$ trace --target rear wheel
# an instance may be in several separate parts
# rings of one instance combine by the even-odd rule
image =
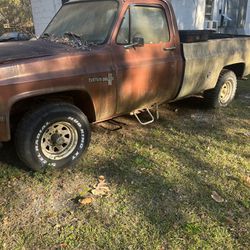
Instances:
[[[53,103],[44,105],[25,115],[18,125],[16,132],[16,150],[21,160],[30,168],[34,170],[42,170],[46,167],[61,168],[74,164],[80,157],[88,147],[90,140],[90,130],[89,123],[85,115],[76,107],[67,103]]]
[[[223,70],[220,75],[216,86],[214,89],[205,91],[204,96],[205,99],[208,105],[213,108],[224,107],[228,106],[231,103],[235,96],[237,88],[237,79],[235,73],[229,70]]]

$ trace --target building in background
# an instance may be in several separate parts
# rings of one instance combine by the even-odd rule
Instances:
[[[191,30],[212,29],[222,33],[243,34],[250,34],[250,0],[171,0],[175,11],[179,29]],[[36,35],[40,35],[46,27],[52,18],[66,0],[31,0],[34,24]]]
[[[243,34],[250,34],[250,0],[172,0],[173,7],[174,7],[179,28],[180,29],[210,29],[215,30],[222,33]]]
[[[63,1],[61,0],[31,0],[32,9],[34,26],[35,28],[35,32],[37,36],[41,35],[42,33],[61,6]]]

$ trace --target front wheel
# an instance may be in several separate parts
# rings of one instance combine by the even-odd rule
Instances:
[[[16,132],[16,149],[20,159],[30,168],[37,171],[42,170],[46,167],[61,168],[74,164],[86,150],[89,144],[91,135],[89,123],[85,115],[76,107],[67,103],[51,103],[42,106],[25,115],[18,125]]]
[[[235,96],[237,88],[237,79],[235,73],[229,70],[228,70],[223,69],[221,73],[218,80],[216,87],[214,89],[205,91],[204,96],[205,99],[208,105],[213,108],[225,107],[229,105],[231,103]]]

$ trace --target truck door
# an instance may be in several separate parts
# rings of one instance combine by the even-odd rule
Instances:
[[[179,45],[178,37],[175,33],[169,9],[164,3],[155,5],[145,4],[133,4],[124,9],[122,13],[122,19],[113,39],[113,58],[117,76],[118,83],[117,88],[117,113],[124,113],[132,111],[135,109],[146,107],[154,103],[158,103],[172,99],[176,96],[180,86],[181,80],[182,61]],[[144,38],[144,46],[130,46],[136,38]]]

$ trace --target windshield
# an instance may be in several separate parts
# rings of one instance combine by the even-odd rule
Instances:
[[[43,36],[62,38],[68,33],[71,33],[79,36],[82,41],[91,42],[99,44],[104,43],[108,35],[117,12],[118,6],[118,2],[111,0],[103,1],[95,1],[77,2],[69,4],[64,5],[57,14],[44,32]]]

